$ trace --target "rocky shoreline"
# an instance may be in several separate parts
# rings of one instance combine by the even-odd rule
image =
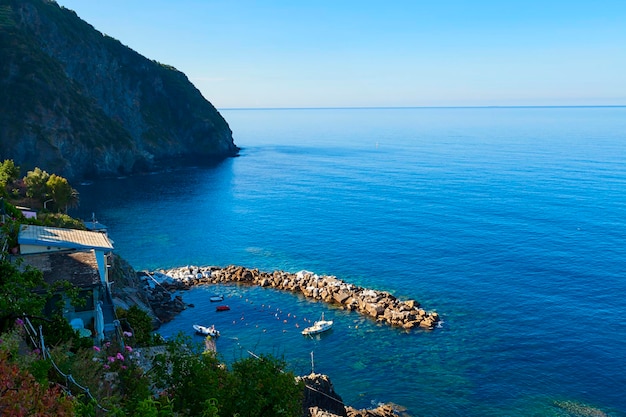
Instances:
[[[358,409],[345,405],[341,397],[336,393],[333,385],[330,379],[327,375],[313,373],[306,376],[296,378],[304,383],[306,387],[303,403],[303,416],[308,417],[397,417],[402,416],[409,417],[404,411],[403,407],[393,404],[379,404],[376,408],[368,409]]]
[[[366,315],[379,322],[408,329],[434,329],[441,320],[437,312],[426,312],[416,300],[400,300],[388,292],[368,289],[347,283],[334,276],[319,275],[306,271],[291,273],[283,271],[266,272],[234,265],[230,265],[224,268],[213,266],[202,267],[189,266],[150,272],[146,271],[138,272],[138,276],[144,283],[146,292],[152,309],[161,322],[170,321],[178,313],[187,307],[181,296],[171,297],[171,291],[185,290],[198,285],[233,283],[262,286],[301,294],[308,298],[337,306],[343,309]]]

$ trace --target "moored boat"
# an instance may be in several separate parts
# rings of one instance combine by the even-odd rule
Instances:
[[[226,311],[230,310],[230,307],[227,305],[221,305],[216,307],[216,311],[220,312],[221,311]]]
[[[196,324],[192,326],[196,332],[197,333],[201,335],[214,337],[218,337],[220,336],[220,332],[216,329],[214,325],[208,327]]]
[[[305,328],[302,332],[303,335],[312,335],[321,333],[327,331],[331,329],[333,325],[333,320],[324,320],[324,314],[322,313],[321,319],[314,322],[313,326]]]
[[[211,296],[210,299],[211,302],[219,302],[224,300],[224,299],[223,295],[213,295],[215,296]]]

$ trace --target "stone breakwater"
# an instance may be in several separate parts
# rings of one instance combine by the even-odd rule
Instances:
[[[408,329],[418,328],[432,329],[441,321],[438,313],[425,311],[416,300],[400,300],[388,292],[363,288],[343,281],[334,276],[320,276],[308,271],[293,273],[283,271],[265,272],[240,266],[231,265],[223,268],[212,266],[204,267],[192,266],[142,273],[147,279],[161,284],[153,287],[155,293],[165,288],[169,291],[188,289],[197,285],[232,283],[255,285],[302,294],[306,297],[338,306],[343,309],[357,312],[370,317],[379,322]],[[180,306],[182,300],[178,299],[175,304]],[[153,294],[152,299],[159,298]]]

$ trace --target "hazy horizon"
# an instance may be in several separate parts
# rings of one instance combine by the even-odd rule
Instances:
[[[210,102],[219,108],[297,108],[398,107],[618,106],[626,104],[626,2],[612,0],[595,3],[579,1],[474,2],[470,3],[454,0],[444,3],[430,3],[406,0],[386,3],[347,0],[343,2],[319,1],[312,3],[277,0],[265,2],[241,1],[133,1],[58,0],[58,4],[69,9],[103,33],[113,37],[146,57],[172,66],[183,72]]]
[[[314,110],[318,109],[322,110],[343,109],[452,109],[456,108],[460,109],[483,108],[487,109],[490,108],[596,108],[617,108],[626,107],[626,104],[621,104],[607,105],[599,104],[597,105],[488,105],[444,106],[363,106],[328,106],[306,107],[217,107],[218,110],[306,110]]]

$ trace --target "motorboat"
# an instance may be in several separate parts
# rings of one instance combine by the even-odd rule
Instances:
[[[216,311],[220,312],[221,311],[226,311],[230,310],[230,307],[227,305],[220,305],[216,307]]]
[[[211,296],[210,299],[211,302],[219,302],[224,300],[224,296],[222,295],[213,295],[215,296]]]
[[[215,329],[214,325],[208,327],[196,324],[194,324],[193,327],[197,334],[199,334],[205,336],[218,337],[220,336],[220,332],[216,329]]]
[[[315,321],[313,325],[304,329],[302,332],[303,335],[312,335],[321,333],[327,331],[331,329],[333,325],[333,320],[324,320],[324,315],[322,312],[321,320]]]

